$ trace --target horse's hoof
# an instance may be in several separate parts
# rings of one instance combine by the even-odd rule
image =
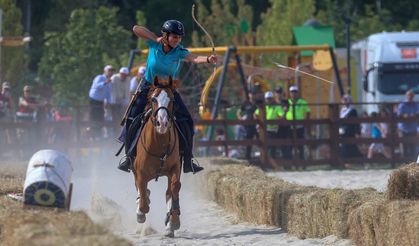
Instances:
[[[178,215],[172,215],[170,220],[169,225],[171,230],[178,230],[180,227],[180,219]]]
[[[169,229],[166,229],[166,233],[164,235],[167,237],[173,238],[174,236],[174,231]]]
[[[146,215],[141,213],[137,213],[137,222],[140,223],[144,223],[146,220]]]

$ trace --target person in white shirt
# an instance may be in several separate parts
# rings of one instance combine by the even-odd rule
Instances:
[[[142,66],[140,66],[138,70],[137,75],[131,79],[130,84],[130,89],[129,87],[130,95],[136,94],[135,93],[136,91],[139,83],[144,76],[146,69],[146,67]]]
[[[118,124],[120,119],[123,117],[124,111],[128,104],[130,99],[130,94],[129,90],[130,86],[130,82],[129,71],[127,67],[121,67],[118,74],[113,75],[111,79],[111,83],[112,87],[111,92],[111,100],[110,102],[112,114],[112,121]]]

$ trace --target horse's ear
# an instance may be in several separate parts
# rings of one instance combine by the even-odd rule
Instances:
[[[169,76],[169,87],[172,87],[173,83],[173,81],[172,76]]]
[[[157,87],[158,87],[159,83],[158,81],[158,77],[156,75],[154,78],[154,86]]]

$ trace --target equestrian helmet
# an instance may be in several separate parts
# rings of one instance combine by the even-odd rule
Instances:
[[[162,32],[171,33],[178,34],[176,35],[184,36],[184,28],[183,24],[179,21],[175,20],[169,20],[165,21],[161,29]]]

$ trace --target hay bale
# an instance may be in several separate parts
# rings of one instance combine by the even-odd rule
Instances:
[[[33,208],[23,209],[21,205],[3,196],[0,199],[0,223],[1,227],[0,234],[0,239],[1,245],[81,245],[131,245],[129,242],[111,234],[108,230],[101,226],[94,224],[88,216],[83,211],[73,212],[65,212],[55,209],[41,208],[31,209]]]
[[[288,232],[295,235],[300,238],[314,238],[312,237],[322,238],[332,234],[342,238],[347,238],[349,229],[347,224],[349,213],[366,201],[372,198],[381,195],[373,189],[367,189],[354,190],[332,189],[319,189],[307,193],[293,194],[290,199],[287,210],[288,214]]]
[[[402,167],[392,172],[389,179],[388,183],[387,194],[387,198],[390,200],[406,199],[417,200],[419,199],[419,165],[415,163],[410,164]]]
[[[24,209],[21,204],[8,198],[5,194],[12,192],[22,192],[26,168],[24,165],[20,166],[8,165],[0,165],[0,245],[72,245],[76,246],[83,245],[131,245],[131,243],[112,234],[108,230],[101,226],[94,224],[90,218],[83,212],[64,212],[54,209],[38,207],[39,208],[28,208]]]
[[[350,238],[358,245],[381,245],[385,246],[412,245],[419,245],[419,201],[401,200],[388,202],[383,199],[379,199],[374,201],[363,204],[351,213],[349,218],[350,234]]]
[[[377,225],[375,225],[376,221],[377,215],[381,209],[381,205],[384,201],[384,197],[374,197],[376,198],[363,204],[357,208],[352,211],[349,215],[348,221],[349,227],[349,236],[356,245],[373,246],[377,245],[376,235],[375,229]]]
[[[286,224],[286,217],[284,213],[289,196],[294,192],[299,192],[303,187],[274,178],[267,177],[262,170],[252,166],[238,165],[235,164],[231,165],[226,165],[207,173],[207,186],[210,191],[211,198],[228,211],[234,213],[242,220],[253,223],[281,226],[282,224]]]
[[[9,193],[22,193],[25,175],[26,170],[26,166],[20,163],[12,163],[6,164],[2,163],[1,165],[0,163],[0,196],[5,195]]]
[[[377,245],[415,245],[419,245],[419,201],[399,200],[397,201],[393,201],[385,204],[379,212],[376,224],[377,225],[376,234]]]
[[[230,165],[234,164],[245,165],[249,165],[249,163],[247,160],[235,159],[225,157],[220,156],[220,157],[203,158],[199,158],[200,162],[202,159],[202,161],[211,163],[213,165]]]

